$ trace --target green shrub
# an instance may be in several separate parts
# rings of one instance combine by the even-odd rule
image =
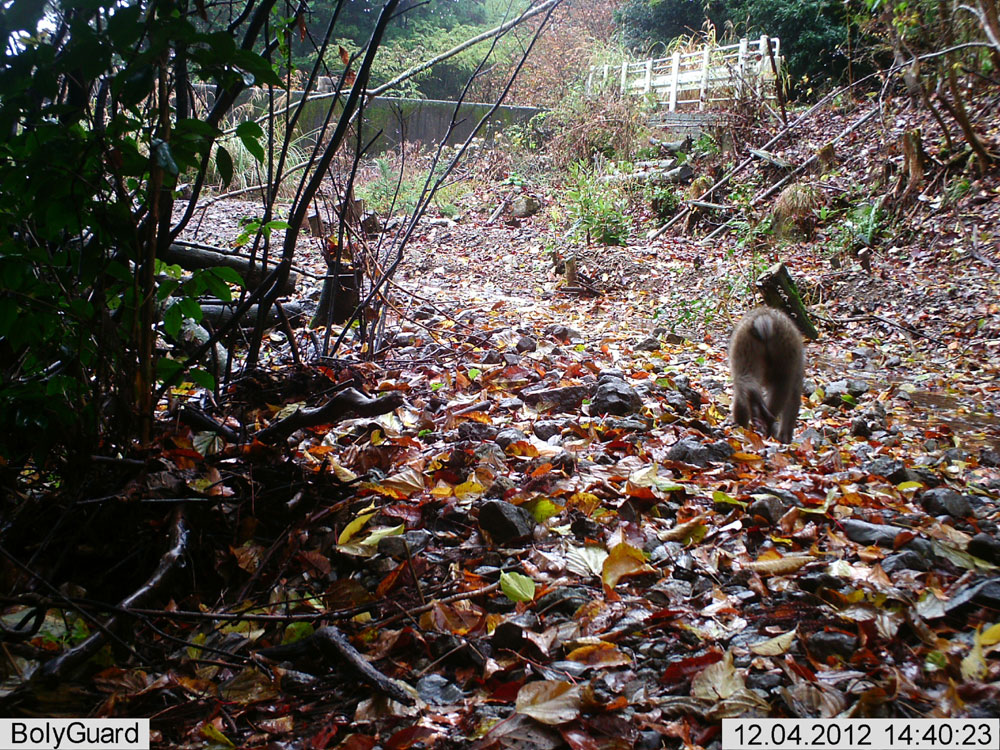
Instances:
[[[596,170],[588,169],[583,163],[574,163],[569,167],[569,187],[566,193],[568,205],[568,216],[573,225],[576,237],[606,245],[626,245],[632,223],[631,217],[627,211],[627,199],[622,190],[613,185],[601,182]]]

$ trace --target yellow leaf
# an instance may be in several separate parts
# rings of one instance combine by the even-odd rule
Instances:
[[[1000,642],[1000,623],[988,627],[982,634],[981,642],[985,646],[993,646]]]
[[[602,572],[602,579],[609,588],[614,588],[623,576],[639,572],[650,571],[654,570],[647,565],[645,555],[641,550],[626,543],[621,543],[612,548],[607,558],[604,562]]]
[[[367,522],[375,515],[377,511],[366,513],[362,513],[349,523],[345,527],[338,538],[338,544],[341,545],[345,544],[362,529]]]
[[[470,480],[457,485],[454,489],[455,496],[460,499],[472,498],[481,496],[485,490],[478,482]]]
[[[792,630],[749,647],[752,653],[764,656],[777,656],[787,652],[795,640],[797,633],[797,627]]]
[[[776,559],[764,559],[744,564],[744,568],[762,575],[786,575],[795,572],[814,560],[813,556],[801,555],[793,555],[785,557],[780,557]]]
[[[628,665],[632,661],[628,655],[620,651],[615,644],[602,641],[600,643],[581,646],[571,651],[566,657],[569,660],[599,668],[608,668]]]

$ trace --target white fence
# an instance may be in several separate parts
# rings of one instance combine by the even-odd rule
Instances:
[[[619,66],[591,66],[585,90],[590,94],[616,84],[622,94],[642,95],[651,94],[671,112],[684,108],[702,111],[712,103],[732,101],[751,92],[759,96],[774,98],[776,81],[781,72],[780,39],[766,36],[752,42],[745,38],[737,44],[724,46],[709,45],[692,52],[674,52],[670,57],[634,62],[625,61]]]

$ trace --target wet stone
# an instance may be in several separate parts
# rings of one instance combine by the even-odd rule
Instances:
[[[418,680],[416,687],[418,694],[423,701],[432,705],[448,705],[460,702],[464,696],[463,691],[440,674],[428,674]]]
[[[688,436],[675,443],[668,451],[667,456],[669,460],[681,462],[705,468],[709,463],[725,461],[732,455],[733,450],[727,441],[719,441],[709,444],[702,443],[695,436]]]
[[[553,590],[540,597],[536,603],[535,610],[541,614],[548,612],[557,612],[568,616],[573,614],[583,605],[593,600],[594,594],[588,589],[580,587],[564,586]]]
[[[892,573],[902,570],[925,571],[929,569],[929,564],[927,559],[912,550],[906,550],[886,557],[881,564],[882,569],[887,573]]]
[[[378,542],[378,551],[382,554],[397,560],[401,560],[414,555],[425,549],[432,538],[432,533],[422,529],[408,531],[403,534],[384,537]]]
[[[527,435],[517,428],[508,427],[499,431],[496,435],[494,439],[497,445],[506,450],[507,447],[514,443],[528,440]]]
[[[524,509],[501,500],[488,500],[481,507],[479,513],[479,529],[497,544],[502,545],[522,540],[531,536],[534,526],[534,518]]]
[[[476,442],[483,442],[495,439],[497,435],[498,431],[495,426],[472,421],[468,421],[458,424],[457,431],[459,439]]]
[[[515,348],[517,352],[522,354],[537,351],[537,343],[535,339],[529,336],[521,336],[518,341]]]
[[[764,518],[771,524],[776,524],[785,513],[787,509],[783,502],[778,498],[772,495],[766,495],[753,501],[748,508],[748,512],[751,517],[760,516]]]
[[[533,425],[532,430],[535,436],[540,440],[547,441],[551,438],[561,434],[564,427],[565,422],[560,420],[539,420]]]
[[[832,631],[822,631],[814,633],[808,637],[807,642],[809,651],[817,660],[825,662],[829,656],[835,656],[848,661],[857,647],[857,638],[847,633]]]
[[[954,518],[967,518],[973,515],[973,509],[968,499],[953,489],[946,487],[938,487],[925,491],[919,499],[922,506],[930,515],[948,515]]]
[[[547,387],[538,387],[527,389],[521,392],[520,396],[525,403],[540,411],[571,412],[578,410],[584,398],[590,395],[591,389],[585,386],[577,385],[551,388]]]
[[[984,533],[978,533],[971,538],[968,545],[968,552],[974,556],[986,561],[996,564],[1000,564],[1000,541],[994,536]]]

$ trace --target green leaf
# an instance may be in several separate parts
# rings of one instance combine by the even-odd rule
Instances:
[[[528,602],[534,600],[535,590],[535,584],[532,579],[522,574],[515,572],[508,573],[502,572],[500,578],[500,587],[504,594],[511,600],[515,602]]]
[[[259,140],[265,135],[259,123],[252,121],[248,121],[240,124],[236,129],[236,134],[241,140],[245,148],[254,156],[257,161],[263,163],[265,156],[264,149]]]
[[[215,386],[215,378],[206,370],[198,368],[193,368],[188,373],[188,377],[190,381],[208,390],[214,390]]]
[[[183,315],[180,304],[175,302],[168,307],[163,316],[163,324],[164,330],[169,338],[176,339],[179,333],[183,319]]]
[[[315,629],[311,622],[292,622],[286,627],[282,641],[282,644],[288,644],[300,641],[312,635]]]
[[[529,509],[532,515],[538,523],[543,523],[547,520],[559,514],[564,509],[548,498],[540,498],[530,504]]]
[[[470,380],[474,380],[478,378],[481,374],[481,370],[477,368],[470,368],[467,373]]]
[[[216,162],[216,167],[222,179],[224,187],[228,186],[232,181],[234,173],[234,167],[232,158],[228,151],[221,145],[217,147],[215,156]]]

